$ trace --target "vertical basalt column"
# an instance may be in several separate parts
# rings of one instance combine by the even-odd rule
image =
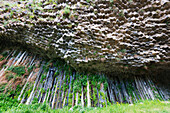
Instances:
[[[108,90],[111,103],[115,103],[115,97],[114,96],[112,86],[113,88],[113,84],[111,80],[108,80]]]
[[[22,94],[23,94],[27,84],[29,80],[33,74],[33,71],[32,71],[27,79],[27,80],[24,86],[21,91],[19,96],[18,97],[18,102],[20,99]]]
[[[26,103],[27,105],[30,104],[32,97],[33,99],[33,94],[37,85],[39,80],[41,76],[41,74],[43,70],[43,66],[45,64],[42,64],[42,67],[41,65],[40,70],[37,76],[34,86],[30,95],[29,98],[28,98]]]
[[[87,107],[91,107],[90,94],[89,84],[88,75],[87,77]]]
[[[84,95],[83,91],[84,89],[82,85],[81,92],[82,92],[81,95],[81,104],[83,108],[84,106],[84,101],[83,98],[84,100]]]
[[[56,67],[59,64],[51,65],[51,64],[39,61],[38,58],[30,57],[27,52],[16,51],[8,51],[8,55],[4,57],[7,61],[2,66],[6,65],[7,70],[10,66],[14,68],[20,66],[25,66],[26,70],[28,67],[30,70],[27,75],[23,75],[25,83],[21,89],[19,96],[18,94],[18,99],[21,103],[30,104],[35,100],[33,99],[38,99],[38,103],[43,103],[45,102],[50,105],[53,109],[57,109],[62,108],[65,106],[72,107],[80,105],[83,107],[107,107],[108,103],[116,104],[117,102],[122,103],[127,103],[131,104],[137,102],[141,100],[153,100],[157,99],[162,100],[167,100],[168,96],[164,92],[158,85],[154,83],[154,79],[149,76],[132,76],[125,78],[119,77],[115,77],[107,78],[107,75],[90,75],[86,76],[82,74],[77,73],[73,71],[69,68],[66,68],[60,64],[60,66]],[[11,59],[15,59],[15,62],[12,61],[14,65],[8,65]],[[0,68],[1,73],[5,68]]]
[[[69,96],[71,90],[71,86],[72,76],[70,74],[70,80],[68,93],[67,97],[67,101],[66,106],[68,106],[68,102]]]
[[[52,104],[52,108],[53,110],[55,106],[56,96],[58,89],[58,85],[61,79],[61,75],[59,75],[57,81],[56,85],[55,86],[55,90],[53,99]],[[58,71],[59,71],[59,70],[58,69]]]

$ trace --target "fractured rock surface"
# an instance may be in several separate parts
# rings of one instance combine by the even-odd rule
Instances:
[[[94,70],[106,72],[124,71],[127,72],[138,72],[138,69],[142,70],[160,70],[158,68],[169,70],[169,44],[170,28],[169,24],[170,20],[170,2],[167,0],[104,0],[93,0],[89,1],[83,0],[61,0],[48,2],[45,0],[37,0],[36,2],[30,1],[13,2],[5,1],[1,1],[0,16],[0,41],[9,41],[11,42],[31,45],[42,49],[45,51],[53,51],[53,57],[59,57],[66,60],[69,63],[76,69],[84,70]]]

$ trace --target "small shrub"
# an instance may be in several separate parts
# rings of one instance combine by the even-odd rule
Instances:
[[[57,22],[57,26],[60,26],[62,24],[58,23]]]
[[[15,66],[17,67],[12,67],[8,68],[8,70],[13,72],[17,74],[19,76],[23,75],[25,72],[25,67],[23,66]]]
[[[67,14],[66,15],[70,14],[70,8],[67,6],[66,6],[63,11],[63,14]]]
[[[34,104],[38,103],[38,98],[34,98],[32,102],[32,104]]]
[[[14,79],[14,75],[13,74],[9,74],[9,76],[7,73],[6,77],[9,82],[13,77]]]
[[[114,3],[114,0],[110,0],[110,3]]]
[[[85,1],[89,3],[90,1],[91,0],[87,0]]]
[[[0,57],[0,61],[4,60],[5,58],[3,56],[1,59]]]
[[[124,15],[124,14],[123,10],[121,10],[118,15],[121,17],[125,16]]]

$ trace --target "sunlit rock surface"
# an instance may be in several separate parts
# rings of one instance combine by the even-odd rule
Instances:
[[[169,24],[170,20],[170,2],[167,0],[98,0],[69,0],[58,0],[58,3],[54,0],[47,2],[46,0],[28,1],[15,2],[0,0],[0,42],[10,42],[33,47],[32,50],[36,51],[35,48],[39,48],[47,53],[46,55],[50,58],[60,57],[72,65],[76,70],[86,71],[113,72],[128,72],[138,74],[142,74],[148,72],[156,72],[162,70],[169,70],[169,44],[170,28]]]

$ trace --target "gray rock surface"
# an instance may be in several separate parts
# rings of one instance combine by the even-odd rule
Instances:
[[[108,73],[117,72],[127,72],[141,74],[145,73],[148,71],[155,72],[164,69],[169,71],[169,62],[170,56],[169,51],[170,35],[169,30],[170,32],[170,8],[169,10],[170,3],[169,1],[157,0],[104,0],[106,1],[96,0],[88,2],[85,0],[61,0],[49,2],[43,0],[33,3],[35,2],[31,1],[23,1],[19,2],[11,1],[1,1],[0,10],[0,41],[18,43],[22,45],[29,45],[47,52],[49,58],[59,57],[72,65],[75,69],[83,71],[89,70],[87,71],[110,72]]]

